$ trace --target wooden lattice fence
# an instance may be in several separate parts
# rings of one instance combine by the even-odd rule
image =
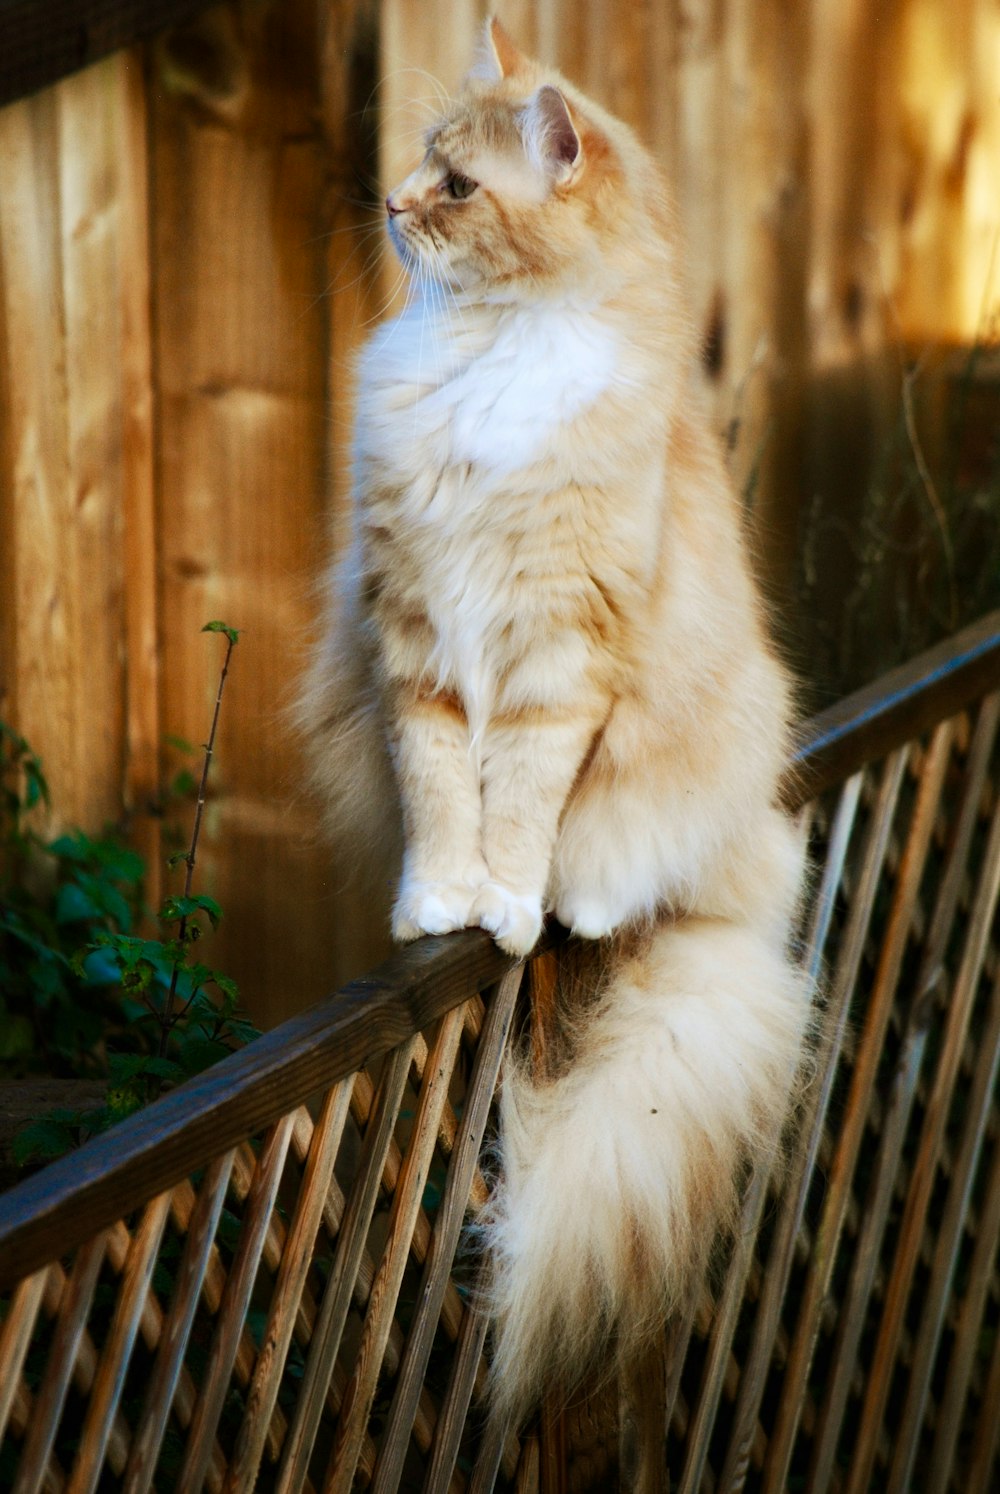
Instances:
[[[483,1148],[508,1035],[544,1006],[562,945],[554,934],[526,966],[514,966],[478,933],[426,940],[3,1197],[0,1219],[0,1485],[17,1490],[418,1490],[666,1490],[760,1489],[985,1491],[997,1487],[1000,1389],[1000,1096],[1000,970],[997,911],[1000,882],[1000,616],[995,616],[811,724],[788,793],[806,805],[818,869],[803,933],[803,957],[822,977],[826,994],[799,1136],[781,1170],[748,1180],[741,1231],[707,1290],[617,1387],[597,1386],[515,1435],[489,1434],[481,1402],[488,1350],[486,1323],[475,1307],[475,1253],[461,1235],[467,1210],[484,1199]]]

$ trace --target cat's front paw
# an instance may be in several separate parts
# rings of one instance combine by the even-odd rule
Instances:
[[[509,953],[518,956],[527,955],[537,942],[542,926],[542,909],[540,897],[534,894],[519,894],[497,881],[489,880],[480,888],[472,904],[469,920],[491,933],[500,947]]]
[[[476,925],[477,920],[471,912],[478,887],[465,881],[424,881],[414,880],[402,883],[392,914],[392,936],[398,942],[409,942],[425,934],[442,934]]]

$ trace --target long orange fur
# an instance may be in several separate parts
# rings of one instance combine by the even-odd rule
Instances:
[[[719,1227],[733,1216],[741,1172],[776,1146],[807,1027],[809,995],[786,950],[803,871],[801,839],[776,802],[788,745],[789,685],[771,646],[741,540],[739,508],[696,389],[696,340],[685,305],[672,209],[658,168],[630,131],[552,71],[522,57],[494,20],[465,89],[428,136],[425,160],[387,199],[391,236],[416,285],[410,306],[373,336],[360,361],[353,545],[329,577],[327,626],[302,692],[301,715],[332,824],[355,855],[392,861],[403,847],[392,925],[398,940],[479,924],[515,955],[531,951],[547,910],[600,950],[590,995],[566,1014],[566,1062],[543,1079],[515,1054],[502,1090],[501,1177],[481,1224],[492,1260],[493,1394],[499,1413],[516,1419],[547,1386],[568,1385],[614,1340],[621,1355],[684,1299]]]

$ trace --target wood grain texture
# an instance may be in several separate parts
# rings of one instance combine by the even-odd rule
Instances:
[[[199,882],[227,911],[213,948],[213,962],[235,977],[252,1009],[267,991],[270,1022],[288,1014],[301,987],[318,994],[330,983],[337,938],[328,895],[331,869],[316,845],[313,810],[301,798],[302,768],[285,718],[310,627],[308,599],[326,504],[326,287],[325,156],[318,112],[316,9],[311,0],[221,5],[155,41],[150,60],[150,169],[157,186],[150,245],[156,344],[159,610],[164,729],[197,744],[205,737],[221,659],[201,627],[220,617],[243,631],[227,687],[199,861]]]

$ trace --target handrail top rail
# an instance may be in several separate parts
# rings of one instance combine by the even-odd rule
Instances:
[[[333,1083],[378,1059],[465,999],[499,980],[516,963],[479,930],[423,939],[396,952],[375,969],[164,1096],[117,1126],[0,1195],[0,1291],[65,1253],[135,1208],[137,1196],[150,1198]],[[807,721],[791,761],[784,797],[793,808],[1000,686],[1000,611],[996,611]],[[560,937],[557,930],[547,935],[549,946]]]

